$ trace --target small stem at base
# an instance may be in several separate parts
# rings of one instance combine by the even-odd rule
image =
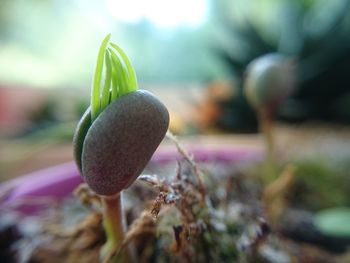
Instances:
[[[122,204],[122,197],[120,192],[119,194],[112,196],[102,196],[103,220],[103,225],[106,235],[106,242],[101,249],[100,255],[103,262],[128,263],[132,262],[132,258],[129,251],[128,247],[121,248],[125,235],[125,230],[126,226],[124,216]],[[109,260],[111,254],[115,254],[115,251],[121,251],[118,253]]]
[[[274,153],[275,148],[274,150],[273,121],[273,114],[268,111],[262,110],[259,113],[259,115],[260,129],[263,134],[265,140],[266,150],[266,158],[264,168],[265,173],[265,177],[264,179],[265,183],[268,183],[276,179],[278,173],[277,164],[275,160]]]

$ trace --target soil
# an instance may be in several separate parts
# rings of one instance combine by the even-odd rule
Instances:
[[[133,185],[123,193],[124,207],[128,228],[124,245],[132,248],[137,258],[136,262],[232,262],[302,262],[309,263],[316,262],[343,263],[350,262],[349,241],[325,236],[314,227],[312,220],[312,213],[295,207],[286,200],[284,192],[289,188],[288,179],[275,184],[272,193],[281,193],[270,196],[252,174],[258,164],[221,162],[217,161],[196,164],[186,152],[182,152],[183,158],[177,162],[160,164],[151,164]],[[1,211],[0,218],[0,254],[1,262],[46,262],[50,263],[61,262],[99,262],[99,251],[105,240],[99,203],[99,197],[94,195],[85,184],[76,190],[74,195],[68,197],[61,203],[48,209],[43,213],[31,216],[23,216],[11,210]],[[288,168],[286,174],[283,178],[288,178]]]

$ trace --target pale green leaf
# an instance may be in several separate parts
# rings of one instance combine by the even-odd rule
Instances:
[[[108,49],[105,54],[105,62],[106,70],[104,86],[102,91],[101,98],[101,111],[102,111],[108,106],[110,99],[111,80],[112,78],[112,69],[110,55],[108,51]]]
[[[325,234],[338,237],[343,237],[350,238],[350,208],[346,207],[336,207],[320,211],[315,215],[315,224],[320,231]]]
[[[117,97],[118,97],[127,93],[128,89],[128,81],[127,70],[120,59],[120,58],[113,50],[109,49],[108,50],[110,51],[111,55],[112,63],[114,66],[117,76],[118,93]],[[113,96],[114,99],[117,96]]]
[[[113,43],[110,43],[111,46],[119,53],[125,64],[127,68],[129,80],[128,82],[130,83],[128,86],[128,92],[131,92],[137,90],[137,81],[136,74],[132,65],[126,54],[124,52],[119,46]]]
[[[118,95],[118,76],[115,68],[113,65],[112,70],[112,86],[110,100],[113,101],[117,99]],[[112,64],[114,64],[113,61]]]
[[[108,34],[102,42],[102,43],[99,50],[95,71],[93,79],[93,85],[91,95],[91,115],[92,121],[97,117],[100,111],[100,85],[102,76],[104,57],[107,45],[110,39],[111,35],[112,34]]]

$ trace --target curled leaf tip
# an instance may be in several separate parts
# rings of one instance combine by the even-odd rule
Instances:
[[[112,34],[108,34],[103,40],[100,47],[97,59],[91,94],[91,120],[94,121],[100,113],[102,111],[113,101],[117,99],[121,96],[136,91],[137,89],[137,81],[134,69],[129,59],[123,50],[118,45],[109,42]]]

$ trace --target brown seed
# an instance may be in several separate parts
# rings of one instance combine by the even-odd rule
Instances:
[[[118,193],[129,186],[141,173],[164,137],[169,125],[169,115],[167,109],[157,98],[147,91],[138,90],[138,91],[122,96],[108,106],[98,117],[93,123],[84,139],[82,158],[82,173],[86,182],[97,194],[104,195],[113,195]]]

